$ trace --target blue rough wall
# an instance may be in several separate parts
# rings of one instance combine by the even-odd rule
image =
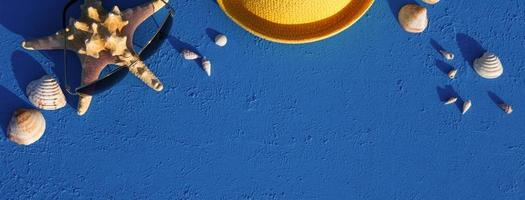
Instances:
[[[0,169],[0,199],[358,199],[525,199],[525,57],[525,0],[443,1],[435,6],[429,6],[430,26],[426,33],[414,35],[403,32],[396,21],[397,10],[410,0],[378,0],[367,14],[353,27],[330,39],[306,45],[285,45],[267,42],[245,32],[226,17],[213,0],[200,1],[174,0],[169,3],[177,9],[175,25],[171,31],[169,42],[164,43],[161,50],[147,61],[165,84],[165,90],[160,93],[153,92],[131,75],[111,90],[96,97],[88,113],[80,118],[71,105],[58,111],[44,111],[48,127],[44,137],[33,146],[23,147],[9,142],[4,134],[8,119],[14,109],[29,105],[23,93],[26,83],[46,73],[61,74],[62,62],[58,51],[28,52],[19,47],[22,40],[52,33],[60,28],[60,11],[67,0],[19,0],[0,2]],[[499,54],[505,66],[505,74],[497,80],[483,80],[469,67],[472,59],[480,55],[484,48]],[[213,61],[213,76],[209,79],[194,62],[183,61],[174,47],[182,43],[190,44]],[[442,100],[453,93],[473,101],[473,108],[463,117],[457,106],[442,106]],[[229,36],[231,42],[224,48],[218,48],[209,39],[206,29],[220,30]],[[439,45],[455,52],[457,59],[444,63],[434,47]],[[504,114],[494,103],[498,97],[514,106],[515,112],[511,115]],[[106,7],[119,3],[124,8],[140,4],[145,0],[107,0]],[[459,68],[459,78],[450,81],[444,73],[449,64]]]

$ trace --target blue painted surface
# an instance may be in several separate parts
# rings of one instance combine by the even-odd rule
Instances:
[[[61,74],[60,51],[31,52],[21,49],[22,39],[51,34],[60,28],[60,12],[66,0],[41,1],[27,0],[23,1],[1,1],[0,6],[0,140],[0,199],[525,199],[525,93],[524,89],[525,1],[509,0],[496,3],[490,0],[466,1],[445,1],[429,7],[430,25],[426,33],[414,35],[403,32],[396,21],[397,10],[408,1],[398,0],[378,0],[362,20],[346,31],[330,39],[307,45],[282,45],[261,40],[244,31],[227,18],[213,1],[172,1],[171,5],[177,8],[176,21],[169,41],[147,61],[166,86],[163,92],[157,94],[131,75],[111,90],[96,97],[88,113],[80,118],[72,106],[56,111],[44,111],[48,127],[44,137],[32,146],[24,147],[13,144],[5,137],[5,128],[12,111],[17,108],[29,106],[23,92],[28,82],[46,73]],[[468,64],[484,50],[491,50],[499,55],[505,66],[505,74],[497,80],[486,80],[477,76]],[[213,76],[209,79],[194,62],[184,61],[173,46],[190,45],[213,61]],[[463,117],[457,106],[442,106],[442,100],[454,93],[473,102],[473,108]],[[228,34],[230,41],[225,48],[216,47],[205,32],[209,28]],[[456,53],[456,59],[446,63],[435,50],[434,46],[441,46]],[[516,111],[511,115],[504,114],[493,102],[498,98],[512,104]],[[140,4],[145,0],[107,0],[106,7],[118,3],[124,8]],[[459,68],[458,78],[450,81],[444,73],[451,65]]]

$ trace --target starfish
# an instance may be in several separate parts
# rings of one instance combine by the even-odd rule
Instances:
[[[96,81],[99,77],[102,71],[107,65],[114,64],[127,67],[130,71],[147,85],[157,91],[161,91],[164,87],[159,80],[149,69],[134,50],[132,42],[134,33],[138,26],[144,22],[149,17],[165,6],[168,0],[155,0],[136,7],[127,9],[122,12],[116,5],[109,12],[104,9],[100,0],[86,0],[81,7],[82,14],[78,20],[71,19],[68,27],[52,35],[36,39],[25,41],[21,44],[25,49],[32,50],[50,50],[65,49],[76,52],[81,62],[82,69],[81,80],[81,85],[86,85]],[[84,115],[87,111],[92,100],[92,95],[80,94],[77,112],[80,115]],[[64,45],[64,36],[68,40],[67,45]]]

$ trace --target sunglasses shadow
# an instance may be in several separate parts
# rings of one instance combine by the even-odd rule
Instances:
[[[203,57],[201,53],[193,46],[187,43],[183,42],[177,38],[172,36],[168,36],[168,40],[171,45],[180,53],[182,53],[183,50],[189,50],[196,53],[201,56],[201,58]],[[200,60],[202,59],[195,59],[194,62],[199,66],[201,65]]]
[[[2,106],[0,106],[0,130],[2,130],[4,134],[0,134],[7,137],[7,127],[13,113],[16,109],[23,108],[32,108],[32,106],[26,101],[25,101],[15,94],[6,88],[0,85],[0,98],[2,102]]]

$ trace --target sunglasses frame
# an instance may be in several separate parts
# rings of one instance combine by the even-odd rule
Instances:
[[[133,66],[138,62],[135,62],[128,66],[120,66],[104,76],[89,84],[77,87],[73,93],[68,83],[67,78],[67,50],[65,47],[63,51],[64,52],[63,56],[64,68],[64,80],[65,90],[71,95],[77,96],[81,94],[86,94],[79,91],[88,89],[88,88],[96,86],[97,84],[107,80],[114,79],[117,74],[124,73],[121,71],[127,70],[127,68]],[[160,34],[168,23],[167,23],[170,18],[173,18],[175,11],[165,0],[161,0],[169,10],[168,15],[164,19],[161,24],[159,28],[155,33],[141,49],[138,54],[139,58],[142,54],[153,41],[159,38]],[[62,19],[63,21],[63,27],[67,28],[66,19],[67,10],[75,3],[79,0],[70,0],[66,5],[63,11]],[[67,45],[67,37],[64,37],[64,47],[68,46]],[[107,89],[101,91],[93,92],[91,93],[98,93],[107,90]]]

